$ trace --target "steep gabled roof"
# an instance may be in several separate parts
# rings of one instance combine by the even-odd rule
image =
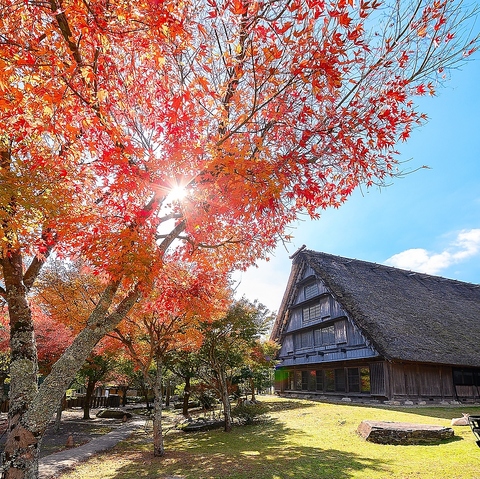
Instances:
[[[306,262],[332,293],[366,337],[371,341],[377,351],[386,359],[480,367],[480,285],[472,284],[414,272],[363,261],[308,250],[304,250],[295,255],[288,286],[271,336],[278,339],[283,332],[287,310],[293,299],[294,285]]]

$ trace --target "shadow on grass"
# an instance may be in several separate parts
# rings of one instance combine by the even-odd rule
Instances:
[[[292,436],[298,435],[299,431],[292,431],[280,424],[273,421],[265,424],[236,428],[230,433],[215,431],[172,436],[168,442],[166,454],[163,458],[155,458],[151,452],[136,450],[132,461],[116,470],[114,475],[108,476],[114,479],[122,479],[126,477],[140,477],[144,479],[158,479],[173,476],[188,479],[313,479],[349,479],[355,471],[362,471],[363,477],[369,477],[369,471],[386,471],[389,464],[363,456],[334,449],[326,449],[293,444]]]
[[[299,409],[306,408],[315,407],[318,403],[310,401],[304,400],[284,400],[280,402],[278,401],[273,401],[266,399],[261,398],[260,401],[263,404],[267,405],[269,409],[269,412],[273,412],[287,410]]]

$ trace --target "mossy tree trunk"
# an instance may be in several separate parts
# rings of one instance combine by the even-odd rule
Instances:
[[[10,321],[11,373],[8,434],[3,455],[1,479],[37,479],[40,442],[52,415],[60,403],[64,394],[93,348],[104,335],[115,327],[128,312],[139,297],[138,290],[131,290],[118,304],[112,313],[108,313],[119,287],[119,281],[112,281],[106,288],[102,296],[91,314],[86,326],[78,335],[72,344],[55,364],[41,386],[37,386],[38,364],[32,317],[27,298],[29,281],[25,281],[29,271],[23,273],[21,253],[11,250],[9,254],[0,258],[5,286],[4,296],[8,305]]]

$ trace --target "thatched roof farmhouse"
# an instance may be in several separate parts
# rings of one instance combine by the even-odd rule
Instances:
[[[282,394],[334,396],[406,401],[470,401],[480,399],[480,285],[472,284],[372,263],[303,249],[294,255],[291,274],[271,337],[281,343],[277,373],[276,390]]]

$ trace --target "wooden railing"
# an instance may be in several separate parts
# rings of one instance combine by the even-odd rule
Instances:
[[[115,407],[120,407],[120,396],[116,395],[111,395],[107,397],[92,397],[90,401],[90,408]],[[79,397],[67,399],[67,400],[63,402],[63,409],[78,408],[83,408],[85,403],[85,397],[79,396]],[[0,404],[0,413],[8,412],[9,403],[8,399]]]

